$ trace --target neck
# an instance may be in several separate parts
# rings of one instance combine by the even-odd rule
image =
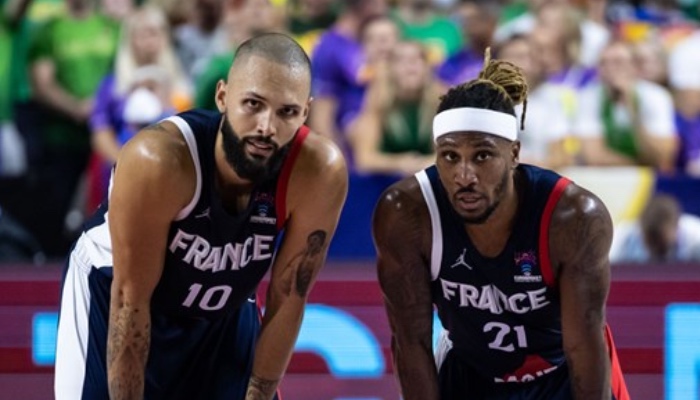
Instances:
[[[406,102],[415,102],[420,100],[423,92],[422,88],[418,88],[414,89],[410,89],[398,90],[396,96],[399,101]]]

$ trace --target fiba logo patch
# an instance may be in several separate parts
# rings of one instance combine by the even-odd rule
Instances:
[[[514,259],[516,266],[520,269],[521,275],[514,275],[514,281],[522,283],[525,282],[542,282],[542,275],[533,275],[532,273],[534,268],[537,263],[537,259],[534,251],[530,250],[532,251],[517,253],[516,251]]]
[[[277,220],[276,218],[270,216],[274,207],[274,198],[271,194],[264,192],[257,192],[254,197],[255,209],[255,215],[251,216],[250,221],[254,223],[271,224],[276,224]]]
[[[257,214],[262,217],[266,217],[270,214],[269,213],[270,206],[266,204],[259,204],[257,207]]]

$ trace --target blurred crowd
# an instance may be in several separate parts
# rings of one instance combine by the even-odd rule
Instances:
[[[300,42],[312,60],[314,101],[308,123],[315,131],[333,138],[345,152],[354,173],[408,175],[433,163],[431,125],[439,97],[450,87],[478,77],[488,47],[493,57],[512,61],[523,69],[529,84],[528,100],[515,111],[526,113],[521,132],[521,161],[555,169],[571,166],[648,166],[663,174],[700,175],[700,0],[156,0],[0,0],[0,259],[63,257],[86,215],[93,211],[107,191],[109,171],[124,143],[142,127],[190,107],[214,108],[214,94],[218,80],[225,79],[237,45],[254,34],[271,31],[288,33]]]

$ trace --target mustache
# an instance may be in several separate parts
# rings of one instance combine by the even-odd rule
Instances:
[[[476,194],[481,194],[472,187],[470,185],[469,187],[465,187],[458,190],[455,194],[456,195],[463,194],[461,193]]]
[[[245,142],[254,142],[263,144],[267,145],[271,145],[277,148],[278,146],[272,139],[271,137],[259,136],[249,136],[251,137],[246,137],[242,139],[241,140]]]

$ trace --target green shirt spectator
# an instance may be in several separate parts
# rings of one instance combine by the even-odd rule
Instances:
[[[195,97],[194,106],[197,108],[203,108],[216,111],[217,107],[215,101],[215,96],[217,84],[219,80],[226,80],[235,52],[230,52],[213,57],[205,70],[196,81],[195,88]]]
[[[54,83],[62,93],[60,97],[65,97],[67,101],[62,101],[53,93],[35,93],[40,100],[61,113],[46,124],[44,138],[47,146],[89,147],[89,137],[86,122],[90,109],[89,100],[95,93],[102,78],[111,70],[117,43],[118,29],[117,23],[101,15],[92,14],[83,18],[61,17],[51,20],[38,31],[30,51],[30,62],[34,68],[37,63],[50,60]]]
[[[404,39],[418,41],[424,44],[428,51],[428,59],[431,65],[439,65],[448,57],[460,50],[463,44],[462,34],[458,26],[448,18],[443,16],[434,10],[431,4],[421,0],[402,0],[393,16],[397,23]]]

